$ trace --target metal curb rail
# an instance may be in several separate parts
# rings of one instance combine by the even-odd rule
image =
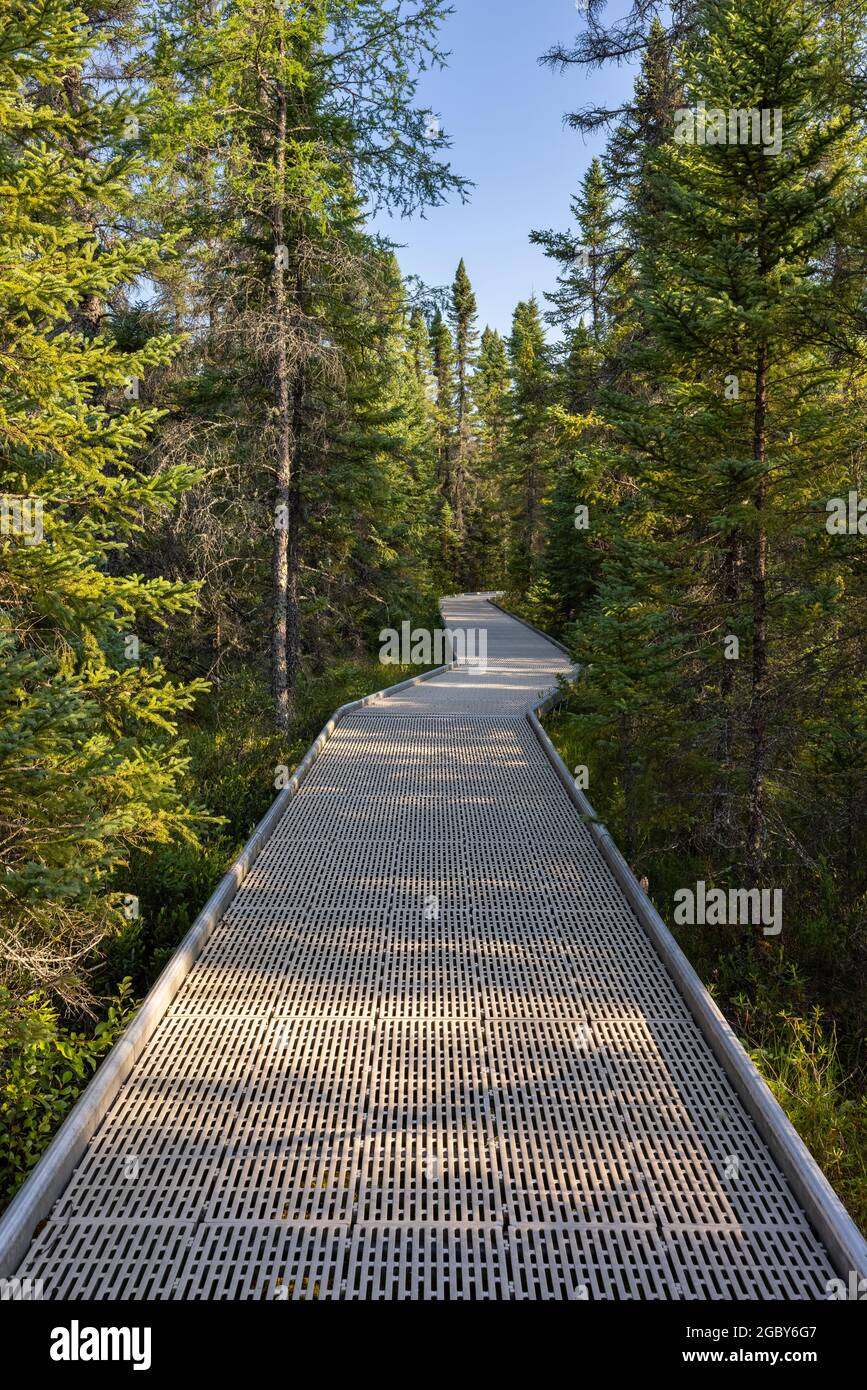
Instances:
[[[582,818],[637,918],[667,968],[703,1034],[793,1190],[837,1271],[845,1279],[853,1270],[861,1278],[867,1278],[867,1243],[826,1177],[769,1088],[622,855],[605,825],[599,820],[590,801],[576,783],[538,718],[562,703],[564,696],[558,691],[537,704],[526,716],[542,747]]]
[[[306,752],[286,787],[279,794],[211,896],[143,1002],[132,1023],[104,1059],[43,1154],[0,1219],[0,1278],[14,1276],[39,1225],[48,1215],[62,1193],[92,1137],[196,961],[340,721],[386,694],[393,694],[451,670],[458,664],[452,660],[444,665],[339,707]]]

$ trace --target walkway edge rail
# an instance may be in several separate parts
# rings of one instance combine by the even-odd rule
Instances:
[[[791,1186],[841,1278],[846,1281],[853,1270],[860,1278],[867,1278],[867,1243],[826,1177],[783,1110],[618,849],[606,826],[600,822],[589,800],[580,790],[538,718],[552,710],[566,698],[559,690],[536,705],[527,717],[542,747],[573,801],[642,927],[662,959],[713,1052],[753,1120],[761,1136]]]
[[[147,995],[131,1024],[106,1057],[0,1219],[0,1279],[13,1276],[25,1255],[40,1222],[47,1218],[71,1177],[88,1144],[203,949],[340,721],[385,694],[394,694],[454,668],[458,663],[451,659],[447,664],[339,707],[310,746],[285,788],[281,791],[218,886]]]

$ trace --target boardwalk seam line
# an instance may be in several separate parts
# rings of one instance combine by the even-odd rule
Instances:
[[[449,671],[457,665],[450,650],[448,663],[343,705],[336,710],[306,752],[286,787],[280,792],[218,885],[143,1001],[133,1021],[107,1055],[61,1125],[57,1133],[0,1218],[0,1278],[13,1276],[28,1250],[37,1226],[48,1217],[67,1185],[88,1144],[198,958],[340,721],[385,695],[391,695]]]

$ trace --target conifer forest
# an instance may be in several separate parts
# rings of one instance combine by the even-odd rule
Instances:
[[[0,0],[0,1208],[13,1199],[319,732],[338,708],[440,664],[435,652],[382,654],[385,632],[441,630],[443,596],[482,594],[564,645],[574,666],[542,724],[656,909],[856,1224],[867,1227],[867,7],[862,0],[581,0],[563,5],[562,41],[525,57],[559,93],[576,176],[554,226],[535,215],[532,179],[513,190],[545,279],[513,282],[509,323],[488,321],[472,256],[456,241],[446,284],[425,282],[390,227],[472,204],[484,171],[463,168],[444,109],[427,99],[448,64],[448,0]],[[755,891],[772,916],[744,922],[718,907]],[[625,94],[599,105],[607,77]]]

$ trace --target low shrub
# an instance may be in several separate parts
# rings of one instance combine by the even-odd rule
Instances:
[[[0,1178],[0,1205],[11,1197],[22,1180],[32,1168],[101,1061],[128,1024],[135,1011],[129,980],[120,983],[102,1018],[90,1031],[78,1031],[64,1026],[54,1005],[43,995],[35,993],[17,1001],[6,987],[0,985]]]

